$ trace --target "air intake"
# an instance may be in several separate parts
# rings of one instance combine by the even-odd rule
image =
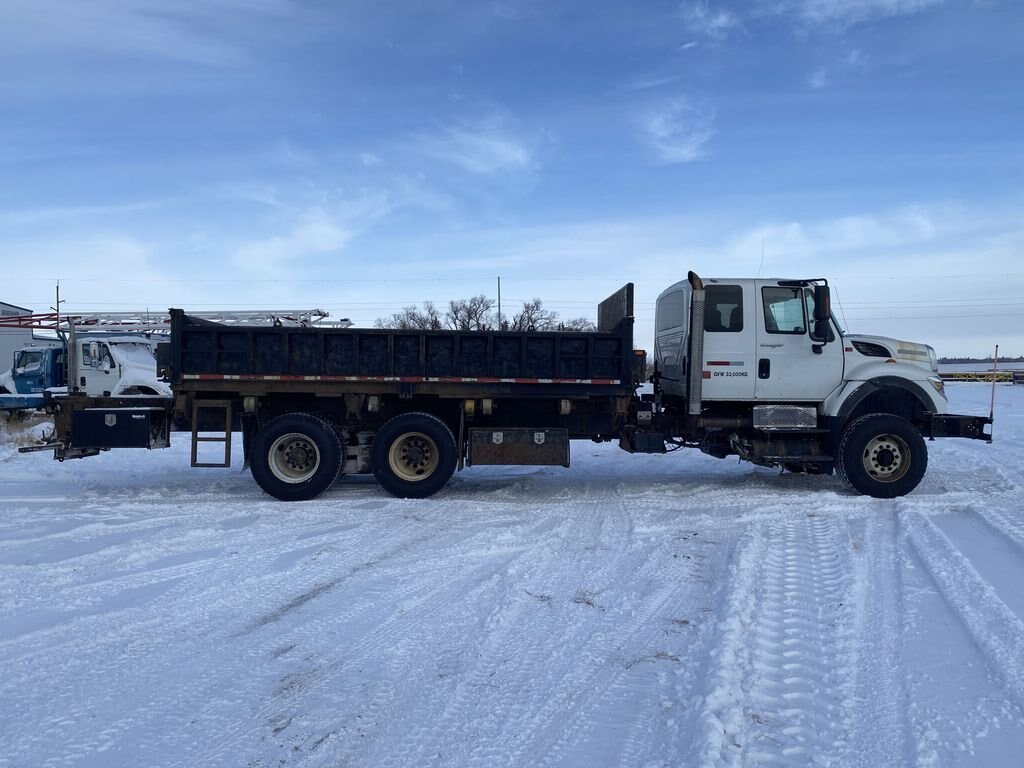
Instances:
[[[866,356],[879,357],[883,357],[887,358],[892,356],[889,350],[883,346],[875,343],[860,341],[854,341],[853,345],[859,353]]]

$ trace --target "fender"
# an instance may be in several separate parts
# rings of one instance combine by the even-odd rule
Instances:
[[[883,389],[899,389],[913,396],[922,406],[924,410],[933,413],[937,412],[934,402],[925,389],[915,382],[899,377],[887,376],[873,378],[864,382],[851,393],[844,401],[835,417],[835,425],[844,425],[857,406],[869,396]]]

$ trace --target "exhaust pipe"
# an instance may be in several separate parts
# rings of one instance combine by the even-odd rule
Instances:
[[[702,409],[703,353],[705,308],[706,294],[703,282],[695,272],[689,270],[688,278],[692,291],[690,318],[690,344],[688,388],[688,414],[694,416],[700,416]]]

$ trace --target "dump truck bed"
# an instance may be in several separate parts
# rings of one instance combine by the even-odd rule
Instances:
[[[632,346],[632,285],[627,302],[624,296],[617,299],[621,311],[607,310],[601,322],[610,330],[578,332],[421,331],[383,329],[226,326],[190,316],[181,309],[172,309],[172,335],[167,374],[179,390],[208,389],[217,382],[231,383],[231,389],[246,390],[245,383],[260,385],[260,390],[318,390],[327,386],[332,391],[387,391],[398,387],[405,393],[459,396],[531,392],[541,395],[602,393],[617,396],[633,392],[635,361]]]

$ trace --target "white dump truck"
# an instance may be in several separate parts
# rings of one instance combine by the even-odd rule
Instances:
[[[169,338],[158,346],[159,371],[171,390],[170,396],[94,396],[82,391],[47,395],[47,407],[56,418],[53,442],[22,450],[52,450],[56,459],[81,458],[115,447],[165,448],[175,427],[191,427],[193,466],[229,466],[233,430],[241,429],[246,464],[263,491],[282,500],[312,499],[345,474],[372,473],[385,490],[402,497],[426,497],[441,489],[457,469],[488,464],[569,466],[571,440],[615,441],[628,453],[663,453],[685,447],[797,472],[833,474],[859,493],[890,499],[916,488],[927,468],[926,438],[957,437],[990,441],[992,417],[949,414],[934,350],[923,344],[845,333],[830,312],[830,289],[825,279],[701,279],[691,271],[688,279],[668,287],[657,300],[653,375],[647,374],[646,353],[633,349],[633,285],[628,284],[599,305],[597,332],[446,331],[230,325],[171,309]],[[199,461],[199,443],[223,443],[223,461]],[[217,424],[223,435],[199,434]]]

